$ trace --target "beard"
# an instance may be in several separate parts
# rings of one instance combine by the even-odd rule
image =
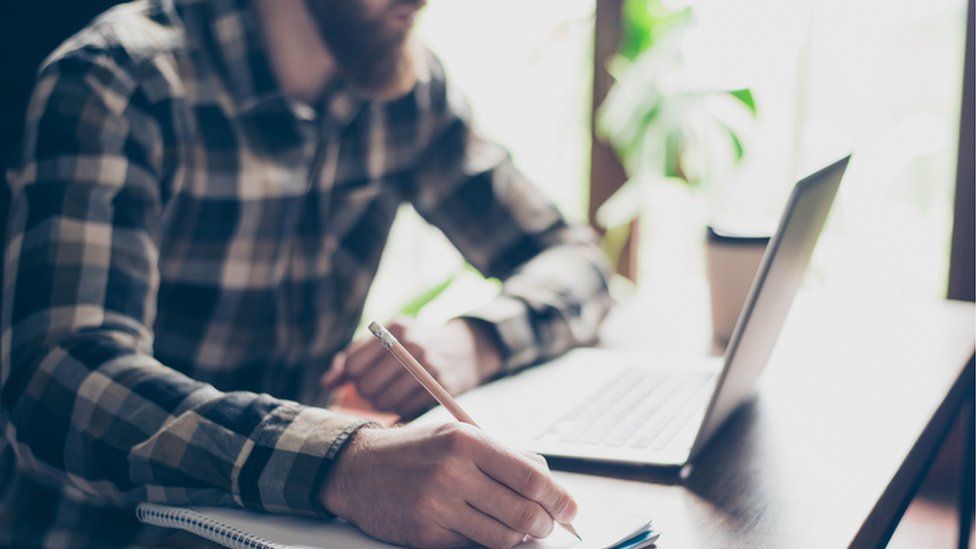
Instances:
[[[334,57],[340,74],[346,78],[354,88],[375,99],[388,100],[401,96],[412,90],[416,82],[417,51],[411,37],[410,28],[398,29],[388,23],[388,9],[406,4],[419,7],[424,4],[424,0],[393,0],[387,10],[374,15],[367,14],[363,3],[358,0],[305,0],[323,40]]]

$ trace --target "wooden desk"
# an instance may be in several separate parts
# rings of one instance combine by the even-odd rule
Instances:
[[[760,386],[757,399],[734,416],[693,467],[686,481],[656,470],[553,461],[557,473],[581,499],[589,492],[615,491],[622,509],[649,512],[663,534],[658,547],[877,547],[887,542],[964,400],[972,399],[976,342],[976,309],[971,303],[884,301],[807,292],[799,296]],[[707,316],[700,315],[704,301],[700,295],[681,300],[680,306],[653,307],[637,300],[619,307],[605,325],[607,345],[618,347],[649,346],[664,353],[707,348]],[[190,546],[191,538],[177,535],[162,546]]]
[[[878,547],[889,539],[950,426],[973,391],[976,308],[971,304],[948,302],[883,302],[804,292],[797,300],[754,402],[735,415],[693,466],[686,481],[646,469],[557,462],[555,468],[589,474],[573,481],[581,486],[599,482],[595,474],[643,482],[617,486],[626,492],[626,505],[646,508],[663,534],[659,547]],[[647,309],[638,303],[621,307],[608,322],[608,340],[614,346],[632,346],[638,340],[672,352],[675,338],[656,339],[654,332],[641,334]]]

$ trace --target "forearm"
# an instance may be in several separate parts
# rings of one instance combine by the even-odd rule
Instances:
[[[430,86],[430,105],[435,105],[432,138],[425,151],[408,196],[420,214],[443,231],[448,238],[481,273],[504,280],[503,292],[494,302],[464,317],[485,323],[501,351],[505,370],[511,371],[558,354],[575,345],[593,341],[610,304],[607,286],[611,271],[592,230],[585,226],[571,227],[557,209],[513,164],[509,155],[502,147],[483,138],[471,122],[469,109],[458,93],[452,92],[434,59],[435,75]]]
[[[128,502],[152,501],[173,504],[240,505],[268,511],[323,515],[316,496],[334,457],[350,433],[363,421],[249,392],[224,393],[166,367],[151,357],[119,343],[122,338],[96,332],[67,337],[33,362],[15,360],[3,386],[4,395],[16,395],[3,400],[4,415],[9,418],[5,433],[20,461],[36,475],[72,486],[97,499]]]
[[[610,308],[611,302],[607,289],[612,270],[588,228],[563,227],[554,233],[551,243],[506,278],[500,295],[493,301],[465,316],[486,326],[500,349],[504,371],[511,372],[539,361],[554,357],[577,345],[591,343],[596,339],[600,323]]]

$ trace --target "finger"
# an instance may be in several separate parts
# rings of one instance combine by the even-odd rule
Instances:
[[[501,547],[510,548],[520,544],[525,535],[510,528],[467,504],[457,506],[456,512],[450,517],[445,525],[461,535],[480,545],[488,547]]]
[[[338,352],[333,360],[329,370],[320,378],[320,382],[323,389],[328,391],[333,389],[346,380],[346,372],[345,368],[346,356],[345,352]]]
[[[391,334],[398,339],[402,339],[409,326],[415,322],[409,318],[401,317],[390,322],[386,327]]]
[[[476,445],[475,461],[485,474],[507,486],[517,493],[540,504],[554,518],[560,522],[569,522],[575,517],[577,507],[576,502],[563,487],[559,485],[551,475],[537,466],[533,461],[494,442],[489,440],[487,444]]]
[[[375,362],[382,358],[386,352],[382,345],[377,340],[369,340],[361,346],[348,352],[346,360],[346,370],[349,376],[355,378],[361,377],[373,366]]]
[[[367,335],[350,342],[342,351],[346,355],[348,355],[360,351],[362,348],[375,340],[372,336]]]
[[[372,367],[356,380],[357,387],[362,394],[368,396],[376,403],[377,397],[384,393],[389,387],[403,377],[410,375],[391,357],[382,357],[373,363]]]
[[[553,518],[536,502],[520,496],[507,487],[488,477],[477,469],[469,475],[470,483],[462,487],[465,499],[476,509],[494,518],[508,527],[518,532],[542,539],[550,535],[554,527]]]
[[[413,393],[400,405],[393,409],[402,416],[410,417],[430,408],[438,402],[424,389],[421,387]]]
[[[346,367],[349,376],[356,378],[363,375],[375,366],[375,363],[389,356],[387,351],[377,339],[370,338],[364,340],[348,351]],[[405,338],[406,326],[400,322],[395,322],[390,324],[388,329],[398,340],[403,338],[402,345],[419,360],[423,360],[424,353],[422,348]]]
[[[531,460],[537,465],[544,469],[544,470],[549,471],[548,463],[544,456],[527,450],[520,450],[521,454]]]
[[[407,399],[412,397],[419,391],[426,392],[420,384],[407,372],[400,368],[402,374],[387,384],[376,398],[374,402],[377,406],[387,410],[394,410],[399,408]]]

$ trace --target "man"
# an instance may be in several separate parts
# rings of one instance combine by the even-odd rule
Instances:
[[[476,430],[456,425],[386,429],[307,404],[338,379],[349,379],[379,408],[411,415],[433,403],[373,342],[349,344],[397,206],[407,200],[485,274],[504,279],[502,295],[479,310],[434,329],[397,325],[398,336],[454,394],[592,340],[607,308],[607,268],[587,229],[570,227],[513,166],[504,151],[478,137],[439,63],[409,37],[420,2],[401,0],[151,0],[114,9],[58,49],[42,68],[33,96],[20,163],[9,173],[14,199],[6,250],[0,403],[6,440],[0,459],[0,545],[93,546],[145,545],[166,534],[134,522],[133,505],[143,501],[234,506],[328,518],[338,514],[376,537],[407,545],[444,546],[472,543],[511,547],[525,535],[546,536],[556,521],[572,520],[577,504],[550,476],[541,459],[510,450]]]

